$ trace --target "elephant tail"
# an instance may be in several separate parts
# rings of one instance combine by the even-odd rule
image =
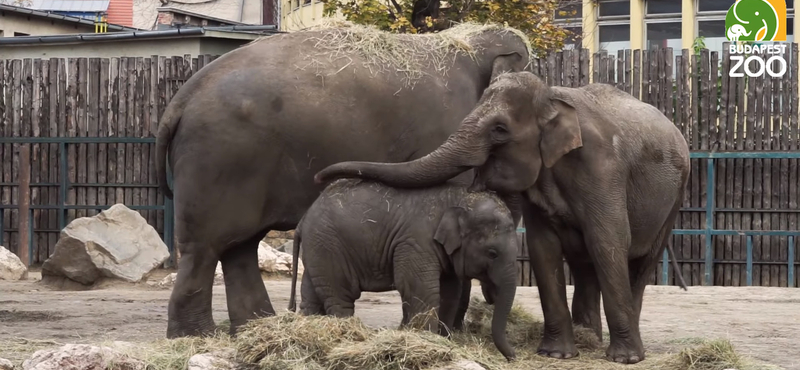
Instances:
[[[688,291],[685,281],[682,275],[681,270],[677,262],[672,246],[672,238],[669,239],[667,246],[668,254],[669,252],[669,257],[672,262],[674,273],[678,280],[679,286],[684,290]]]
[[[156,138],[156,159],[155,161],[158,179],[159,188],[167,198],[172,199],[173,195],[167,180],[167,157],[168,151],[171,141],[181,119],[185,105],[191,95],[188,90],[179,90],[175,97],[171,100],[160,120],[159,127]]]
[[[301,239],[301,233],[300,226],[302,223],[302,217],[296,228],[294,237],[293,242],[292,261],[292,276],[291,289],[289,301],[288,310],[292,312],[296,312],[296,285],[298,272],[299,254],[300,245]]]

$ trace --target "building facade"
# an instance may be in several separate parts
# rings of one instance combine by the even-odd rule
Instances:
[[[699,36],[704,38],[705,47],[713,51],[722,51],[722,44],[726,41],[724,24],[725,14],[735,0],[575,0],[562,6],[555,16],[557,23],[573,32],[575,36],[570,39],[566,48],[574,48],[577,44],[593,53],[603,49],[615,55],[620,49],[649,49],[657,45],[663,47],[672,47],[674,51],[692,47]],[[294,31],[318,24],[323,18],[323,3],[319,0],[279,0],[281,4],[281,30]],[[794,18],[795,2],[800,0],[785,0],[787,7],[787,42],[793,42],[794,23],[800,21]]]
[[[702,36],[706,49],[722,52],[723,43],[727,41],[725,33],[725,15],[736,0],[576,0],[575,3],[564,7],[558,11],[555,17],[557,23],[575,33],[576,37],[569,41],[568,49],[580,45],[594,53],[600,50],[605,50],[616,56],[618,50],[631,49],[649,50],[656,46],[673,48],[676,52],[684,48],[691,49],[698,38]],[[795,2],[800,0],[778,0],[786,2],[787,16],[786,29],[788,42],[794,42],[793,32],[797,21],[794,16]]]

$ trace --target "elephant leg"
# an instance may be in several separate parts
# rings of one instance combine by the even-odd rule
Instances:
[[[578,354],[574,340],[574,336],[567,299],[563,265],[563,256],[560,239],[552,228],[543,220],[541,215],[525,206],[523,219],[527,230],[534,230],[526,234],[530,258],[539,293],[544,319],[544,330],[542,340],[537,350],[538,354],[555,358],[572,358]]]
[[[573,262],[569,264],[575,280],[575,287],[572,305],[572,316],[573,324],[582,326],[592,330],[597,336],[602,343],[602,322],[600,312],[601,293],[600,286],[594,266],[589,262]]]
[[[215,267],[218,261],[216,256],[207,251],[211,249],[199,243],[188,243],[179,241],[177,246],[181,254],[178,264],[178,270],[175,284],[172,291],[168,307],[167,339],[189,336],[202,336],[212,333],[215,329],[215,324],[212,315],[212,291]]]
[[[302,276],[301,287],[301,299],[300,308],[302,315],[310,316],[311,315],[324,315],[325,312],[322,301],[318,296],[307,268]]]
[[[600,210],[586,213],[583,232],[586,246],[596,270],[602,295],[602,301],[610,334],[610,343],[605,353],[611,361],[630,364],[640,362],[644,357],[644,350],[638,327],[633,325],[634,313],[633,295],[630,285],[628,262],[631,239],[630,229],[626,206],[623,201],[609,201],[625,198],[616,194],[605,194],[592,199],[593,209]]]
[[[459,305],[454,319],[453,328],[456,331],[463,331],[465,322],[465,316],[468,309],[471,297],[472,279],[462,279],[461,292],[459,299]]]
[[[464,284],[464,280],[469,283],[468,279],[460,279],[454,275],[443,275],[440,279],[440,303],[439,308],[440,334],[449,337],[454,331],[454,325],[458,312],[461,308],[461,300],[462,288]]]
[[[230,321],[230,334],[235,335],[237,329],[249,320],[261,317],[275,315],[275,310],[271,304],[269,296],[262,279],[259,267],[257,254],[259,242],[266,235],[265,231],[229,249],[223,253],[220,259],[225,280],[227,305]]]
[[[339,297],[328,297],[324,302],[325,311],[327,315],[343,318],[346,317],[350,317],[354,315],[354,301],[346,300]]]
[[[394,282],[401,297],[403,308],[407,309],[406,325],[419,319],[416,315],[427,315],[422,320],[422,328],[435,333],[439,333],[439,322],[438,317],[440,298],[440,282],[442,271],[437,256],[420,253],[420,249],[434,251],[433,247],[425,249],[419,247],[414,244],[403,244],[396,248],[393,260],[394,264]]]
[[[670,213],[656,238],[656,242],[650,247],[647,255],[629,262],[630,285],[632,290],[634,307],[632,323],[636,328],[637,332],[639,331],[640,316],[643,303],[643,297],[646,286],[650,281],[658,263],[667,247],[671,235],[675,220],[680,210],[681,203],[677,202]]]

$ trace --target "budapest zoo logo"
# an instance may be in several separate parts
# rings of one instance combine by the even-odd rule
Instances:
[[[730,61],[733,62],[729,73],[729,77],[745,77],[741,70],[742,66],[748,77],[762,77],[765,72],[772,77],[782,77],[785,73],[787,68],[786,61],[783,57],[785,53],[787,44],[777,44],[765,45],[760,42],[777,42],[786,41],[786,5],[784,0],[737,0],[728,10],[725,20],[725,32],[728,40],[732,42],[730,46]],[[753,72],[752,61],[758,65]]]

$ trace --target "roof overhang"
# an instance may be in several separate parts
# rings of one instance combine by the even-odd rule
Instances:
[[[266,35],[285,32],[277,30],[276,25],[246,25],[244,26],[200,27],[195,27],[165,30],[101,33],[89,33],[54,35],[38,36],[24,36],[0,38],[0,45],[14,46],[19,45],[66,44],[92,42],[169,39],[180,38],[207,38],[253,40]]]
[[[96,22],[83,18],[70,16],[32,9],[4,4],[0,4],[0,11],[9,12],[17,14],[38,17],[45,19],[50,19],[73,23],[81,24],[89,26],[94,26]],[[112,24],[108,24],[107,30],[112,31],[141,31],[140,29],[136,28]],[[0,38],[1,40],[6,38]]]

